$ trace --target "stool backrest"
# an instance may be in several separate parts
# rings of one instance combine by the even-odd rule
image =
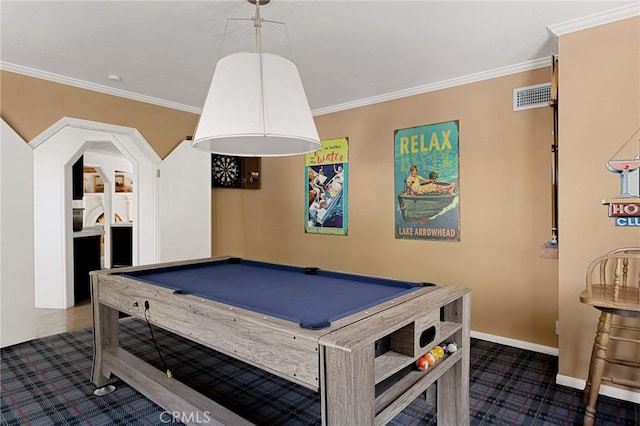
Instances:
[[[640,247],[627,247],[613,250],[606,254],[595,259],[588,267],[586,277],[586,288],[581,295],[581,302],[602,308],[640,312]]]

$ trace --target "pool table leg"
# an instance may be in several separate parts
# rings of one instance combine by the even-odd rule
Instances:
[[[97,387],[101,387],[116,380],[110,379],[112,373],[105,368],[103,354],[106,347],[117,347],[119,344],[119,312],[115,309],[106,306],[99,303],[99,289],[97,285],[97,280],[92,275],[91,280],[91,296],[92,306],[94,343],[93,348],[93,363],[91,376],[91,380]]]
[[[457,322],[462,324],[461,330],[456,333],[454,339],[463,347],[462,358],[437,380],[436,398],[437,402],[437,424],[443,424],[470,425],[470,408],[469,387],[470,365],[470,314],[471,294],[468,293],[454,303],[449,304],[443,309],[445,321]]]
[[[468,368],[465,368],[465,361],[461,360],[456,363],[444,374],[437,381],[436,399],[437,401],[437,420],[438,424],[453,425],[470,425],[469,406]]]
[[[374,344],[348,349],[328,346],[324,347],[324,385],[321,390],[323,399],[323,424],[331,426],[336,425],[357,425],[364,424],[369,425],[374,424],[375,412],[374,354]]]

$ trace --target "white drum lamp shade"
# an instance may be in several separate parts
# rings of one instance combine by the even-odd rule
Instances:
[[[240,52],[223,57],[218,61],[212,81],[192,143],[194,148],[201,150],[224,155],[261,157],[297,155],[320,149],[321,144],[296,65],[291,61],[278,55],[259,52]]]

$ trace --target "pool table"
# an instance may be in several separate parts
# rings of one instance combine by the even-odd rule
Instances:
[[[168,411],[202,413],[224,424],[250,424],[245,419],[149,365],[119,346],[119,312],[147,320],[154,325],[262,369],[320,393],[323,424],[334,425],[386,424],[432,384],[437,381],[437,412],[439,424],[469,424],[469,346],[470,290],[462,288],[410,282],[322,270],[318,268],[281,265],[229,257],[128,267],[91,272],[94,343],[92,382],[101,387],[119,378]],[[417,359],[437,344],[456,340],[459,350],[444,357],[425,372],[413,368]]]

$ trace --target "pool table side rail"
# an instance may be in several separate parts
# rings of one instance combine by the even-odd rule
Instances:
[[[316,330],[323,334],[327,333],[375,313],[392,307],[396,304],[410,300],[422,294],[428,293],[439,287],[435,285],[430,285],[418,288],[414,291],[408,292],[392,300],[386,301],[364,310],[333,321],[329,327]],[[205,258],[192,261],[179,261],[150,265],[143,265],[95,271],[91,274],[98,274],[101,276],[106,276],[110,275],[124,279],[130,279],[126,277],[121,277],[122,274],[145,270],[164,269],[171,266],[186,266],[193,262],[193,264],[206,263],[217,260],[233,259],[233,257],[224,257],[220,258]],[[287,327],[291,321],[276,318],[274,317],[273,322],[276,327],[280,326]],[[356,277],[365,278],[365,275],[353,274],[346,274]],[[265,314],[255,313],[260,318],[264,318]],[[403,284],[407,282],[404,281],[396,281]],[[236,309],[243,310],[243,308],[237,307]],[[249,310],[244,310],[248,312],[254,312]],[[143,282],[136,279],[136,282]],[[311,333],[315,336],[318,333]],[[389,281],[395,281],[390,278]],[[223,306],[228,306],[224,303]]]
[[[95,271],[101,274],[112,275],[117,275],[125,273],[144,271],[148,271],[159,270],[172,267],[177,267],[207,263],[218,260],[227,260],[232,258],[231,256],[213,257],[186,260],[172,261],[168,262],[149,264],[130,266],[126,266]]]
[[[428,293],[439,287],[434,285],[419,288],[414,291],[404,294],[392,300],[386,301],[364,310],[339,319],[332,322],[330,327],[316,330],[321,334],[324,334],[366,317],[404,302],[412,299],[422,294]],[[190,264],[190,261],[176,261],[161,264],[147,265],[142,265],[130,267],[93,271],[92,274],[98,274],[101,276],[109,276],[118,277],[122,279],[128,279],[130,278],[120,276],[125,273],[146,270],[163,269],[169,266],[185,266]],[[289,328],[290,322],[291,321],[270,317],[275,327],[280,327]],[[234,257],[223,257],[221,258],[205,258],[192,261],[194,264],[211,262],[213,260],[220,260],[231,259]],[[266,315],[237,307],[236,309],[254,313],[261,321]],[[364,277],[363,275],[354,274],[348,274],[353,276]],[[319,334],[312,331],[311,336],[316,336]],[[227,306],[225,303],[220,305]],[[404,283],[403,280],[398,282]],[[296,327],[292,328],[297,331]],[[136,280],[135,282],[143,282]]]
[[[169,288],[178,293],[190,294],[290,321],[298,322],[304,328],[321,329],[340,319],[413,292],[421,288],[419,283],[321,270],[317,268],[306,268],[294,266],[271,264],[234,258],[230,261],[220,260],[194,264],[186,264],[153,269],[116,273],[121,276],[144,282]],[[336,304],[334,291],[340,292],[350,304]],[[282,293],[274,293],[274,286],[281,287]],[[289,302],[283,302],[283,294]]]
[[[319,359],[319,341],[322,336],[409,301],[418,296],[436,291],[437,287],[425,287],[336,321],[328,328],[316,330],[302,328],[296,323],[228,305],[189,294],[174,294],[172,290],[112,273],[115,270],[92,271],[92,282],[96,282],[97,289],[93,289],[97,302],[145,321],[144,301],[149,301],[150,308],[146,316],[150,323],[203,345],[260,368],[317,392],[320,384]],[[277,342],[278,350],[273,349]]]
[[[302,329],[298,324],[266,316],[187,294],[178,296],[170,290],[162,287],[144,283],[115,275],[103,274],[98,273],[92,275],[93,294],[97,303],[140,319],[145,320],[145,301],[149,302],[147,318],[151,324],[238,359],[316,391],[319,385],[318,339],[322,333],[327,331]]]
[[[101,271],[112,274],[131,274],[152,272],[155,270],[164,270],[184,268],[188,268],[195,265],[211,263],[237,260],[250,266],[264,267],[268,267],[268,262],[255,261],[231,256],[222,256],[218,257],[176,261],[154,264],[123,267],[104,270]],[[383,284],[392,285],[408,289],[415,285],[427,287],[437,285],[429,282],[416,282],[349,272],[344,272],[328,270],[312,266],[298,266],[292,265],[278,264],[276,265],[271,265],[271,269],[281,269],[286,272],[296,271],[303,274],[305,269],[316,269],[318,275],[335,278],[341,278],[344,274],[354,280],[375,284]]]

